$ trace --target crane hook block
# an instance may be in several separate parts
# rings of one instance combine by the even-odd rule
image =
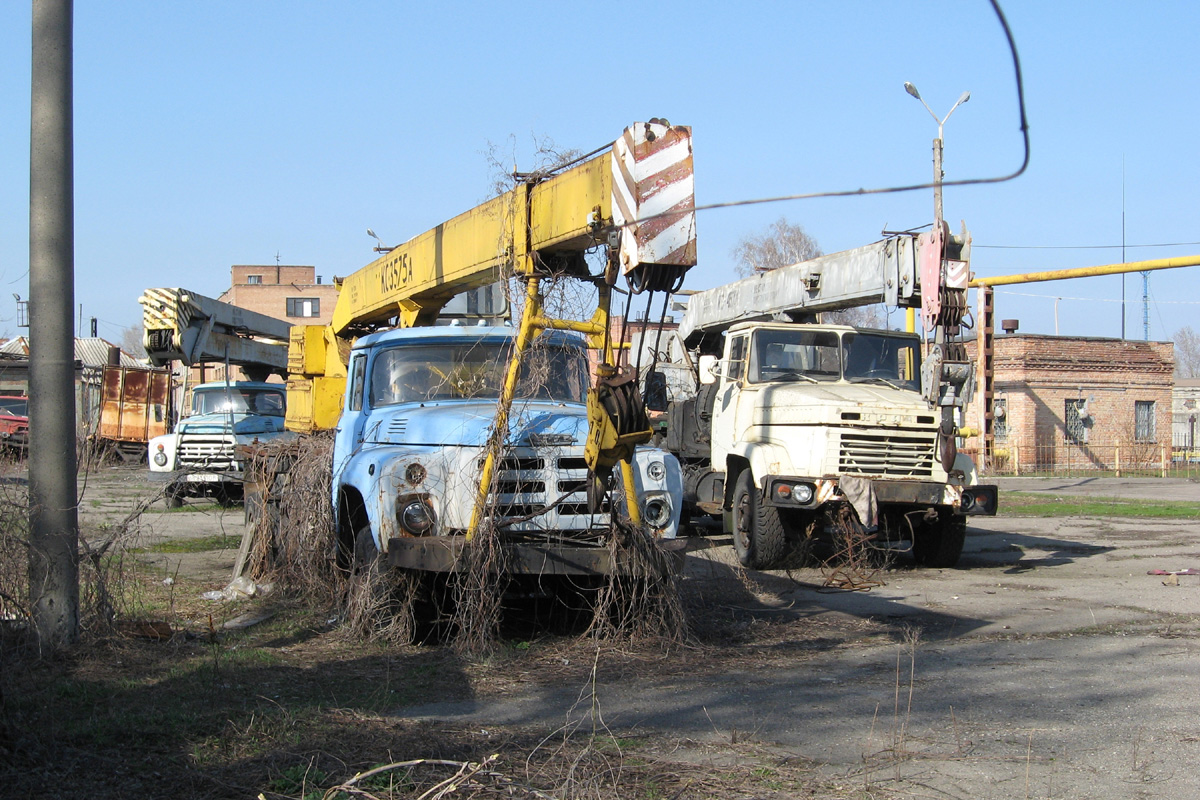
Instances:
[[[613,222],[619,232],[619,263],[633,290],[672,291],[678,289],[687,270],[696,264],[696,234],[692,142],[690,126],[669,126],[664,119],[630,126],[613,145],[611,156]]]

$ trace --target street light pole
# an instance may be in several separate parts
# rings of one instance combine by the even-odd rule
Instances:
[[[971,98],[969,91],[963,93],[943,118],[939,118],[925,102],[912,82],[904,82],[905,91],[922,103],[938,125],[938,133],[933,142],[934,184],[934,200],[935,224],[940,226],[943,218],[942,193],[942,182],[944,175],[942,167],[943,131],[946,122],[958,106],[966,102]]]

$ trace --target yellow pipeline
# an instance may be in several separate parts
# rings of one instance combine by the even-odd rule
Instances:
[[[1200,256],[1184,257],[1152,260],[1058,270],[1026,273],[1016,275],[983,277],[971,280],[969,285],[974,288],[982,287],[1069,279],[1135,272],[1139,272],[1195,266],[1200,266]]]

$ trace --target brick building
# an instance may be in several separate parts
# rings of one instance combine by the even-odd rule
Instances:
[[[283,320],[293,325],[325,325],[331,320],[338,293],[337,287],[331,283],[325,283],[312,266],[278,265],[233,265],[231,269],[231,287],[216,298],[223,302]],[[220,364],[209,364],[192,368],[188,382],[200,382],[225,379],[225,367]],[[246,380],[243,371],[235,366],[231,371],[230,380]],[[281,381],[279,377],[273,377],[272,381]]]
[[[337,296],[337,288],[331,283],[322,283],[322,276],[316,276],[314,266],[262,265],[234,265],[231,269],[231,287],[217,299],[233,305],[297,324],[326,324],[330,321]]]
[[[1014,472],[1104,469],[1124,468],[1155,467],[1171,457],[1172,406],[1174,356],[1172,343],[1098,338],[1013,334],[994,337],[994,448],[993,471]],[[969,426],[983,429],[983,403],[980,389],[968,413]],[[978,439],[971,439],[967,446],[978,450]]]

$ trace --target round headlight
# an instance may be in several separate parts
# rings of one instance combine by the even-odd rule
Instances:
[[[793,500],[800,504],[807,504],[813,500],[813,488],[806,484],[798,484],[793,487],[792,494]]]
[[[656,498],[647,501],[643,507],[643,517],[646,523],[655,528],[661,528],[669,524],[671,515],[671,508],[669,502],[665,499]]]
[[[167,458],[164,452],[160,451],[153,456],[154,463],[159,466],[165,466],[167,463]]]
[[[401,509],[399,516],[400,523],[405,530],[416,535],[422,535],[427,533],[434,527],[435,519],[431,508],[425,503],[419,500],[415,500],[410,502]]]
[[[661,481],[665,478],[666,472],[663,462],[659,461],[651,461],[647,467],[647,474],[653,481]]]

